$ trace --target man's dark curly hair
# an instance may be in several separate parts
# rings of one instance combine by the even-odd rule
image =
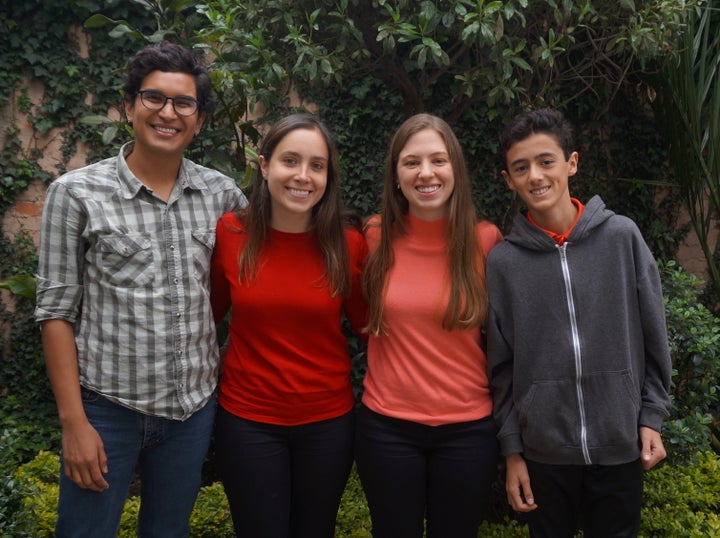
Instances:
[[[123,86],[126,101],[132,101],[141,87],[142,82],[152,71],[173,72],[179,72],[191,75],[195,80],[199,113],[205,112],[211,113],[215,105],[215,101],[207,68],[189,49],[178,44],[167,42],[150,45],[138,51],[129,62]]]

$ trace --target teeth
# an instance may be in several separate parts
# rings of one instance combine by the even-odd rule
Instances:
[[[172,128],[157,126],[153,127],[158,131],[163,132],[173,134],[179,131],[178,130],[173,128]]]
[[[550,188],[548,187],[542,187],[544,188],[533,190],[532,189],[531,194],[535,195],[539,195],[543,194],[548,191],[549,191]]]
[[[436,185],[432,186],[417,187],[417,190],[422,193],[431,193],[439,189],[440,187]]]
[[[295,196],[308,196],[310,193],[310,191],[290,188],[288,189],[290,193],[291,194]]]

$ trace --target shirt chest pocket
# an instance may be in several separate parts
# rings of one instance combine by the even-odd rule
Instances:
[[[209,273],[212,253],[215,243],[215,229],[198,229],[192,231],[192,249],[194,269],[193,272],[196,279],[203,280]]]
[[[121,287],[143,287],[152,285],[156,272],[152,248],[152,242],[149,234],[135,233],[136,234],[109,235],[101,237],[98,241],[97,246],[101,273],[100,277],[108,281],[113,285]]]

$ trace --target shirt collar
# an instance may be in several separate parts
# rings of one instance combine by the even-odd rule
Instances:
[[[571,197],[571,201],[577,210],[576,216],[570,227],[564,233],[558,234],[552,231],[543,228],[536,223],[532,218],[529,211],[526,214],[528,221],[551,237],[558,245],[562,246],[568,239],[583,212],[585,206],[577,199]]]
[[[135,197],[145,185],[133,174],[128,165],[126,159],[132,152],[135,142],[129,141],[123,145],[120,149],[118,157],[118,175],[120,180],[121,188],[124,197],[128,199]],[[197,174],[193,176],[187,172],[187,166],[186,159],[182,158],[178,176],[177,183],[183,191],[186,188],[199,191],[204,189],[206,185]]]

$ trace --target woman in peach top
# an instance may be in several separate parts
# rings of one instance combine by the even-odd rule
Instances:
[[[497,443],[481,328],[486,318],[485,256],[502,238],[498,228],[486,221],[478,221],[472,202],[470,179],[459,142],[447,122],[428,114],[418,114],[405,121],[392,138],[386,163],[381,214],[368,220],[365,231],[370,253],[364,283],[369,302],[368,370],[356,433],[356,462],[369,505],[375,538],[420,538],[426,523],[427,537],[475,538],[497,471]]]

